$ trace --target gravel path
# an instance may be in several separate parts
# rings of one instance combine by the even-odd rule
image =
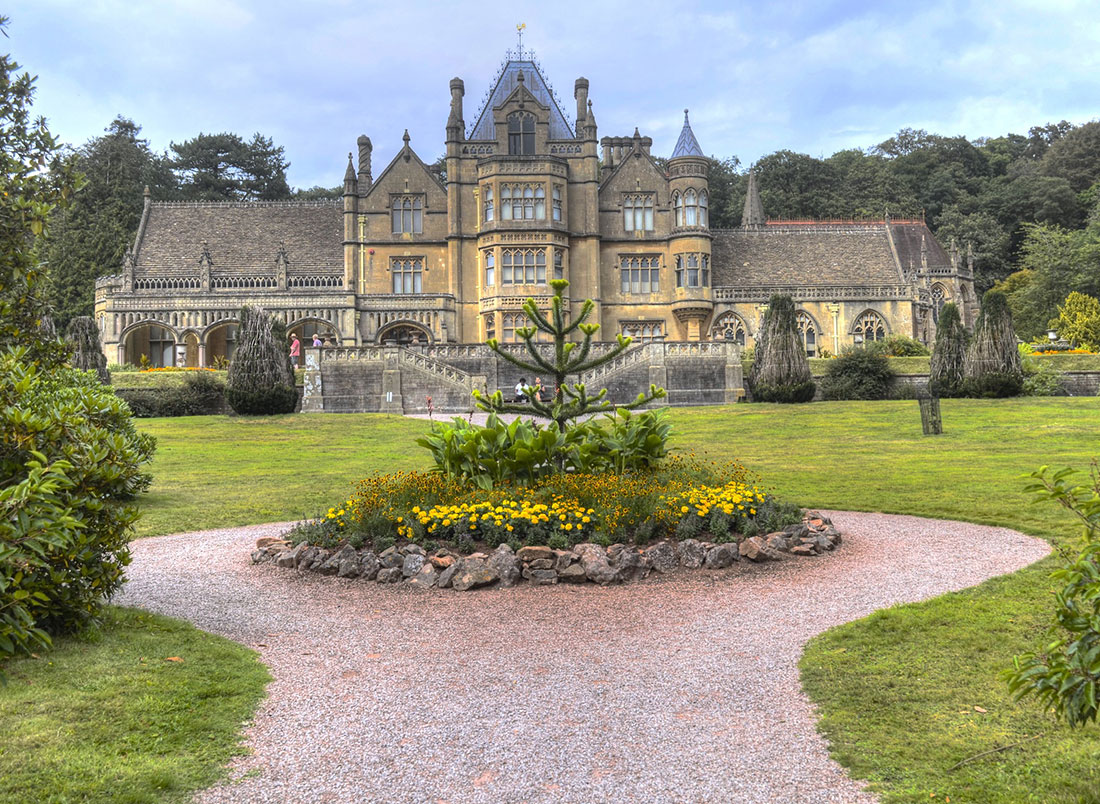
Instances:
[[[846,538],[840,550],[821,557],[719,571],[698,570],[619,587],[569,586],[473,591],[415,591],[251,565],[248,552],[257,537],[281,532],[277,524],[144,539],[135,543],[129,583],[119,602],[178,617],[257,649],[275,678],[246,738],[254,753],[234,762],[229,783],[199,793],[198,802],[407,802],[411,804],[671,802],[842,802],[849,804],[877,801],[830,759],[798,680],[797,662],[805,641],[824,630],[894,603],[924,599],[1026,566],[1047,554],[1048,544],[1010,530],[878,514],[835,513],[832,518]]]

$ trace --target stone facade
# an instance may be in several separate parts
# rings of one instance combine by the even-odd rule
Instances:
[[[314,332],[336,347],[363,349],[391,343],[409,349],[516,340],[515,328],[526,323],[520,307],[527,297],[548,305],[553,277],[569,279],[568,304],[575,309],[587,297],[598,303],[592,317],[606,341],[623,332],[639,343],[754,342],[763,306],[774,292],[793,295],[810,355],[898,332],[930,342],[939,305],[948,300],[958,303],[968,324],[976,314],[970,260],[941,248],[921,220],[820,222],[768,221],[752,175],[741,228],[717,231],[709,226],[709,165],[687,118],[671,157],[661,165],[651,154],[652,141],[635,130],[632,136],[599,137],[587,79],[574,82],[575,118],[571,122],[530,51],[510,52],[471,125],[466,120],[463,81],[453,78],[446,131],[445,184],[416,154],[407,131],[396,157],[374,178],[371,139],[361,135],[348,159],[341,202],[165,203],[146,198],[141,225],[120,274],[96,281],[96,315],[109,361],[137,363],[144,354],[154,364],[208,365],[232,355],[237,312],[243,304],[259,304],[284,319],[310,346]]]

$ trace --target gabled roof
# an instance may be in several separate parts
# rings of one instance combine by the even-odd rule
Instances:
[[[688,110],[684,109],[685,118],[683,127],[673,152],[671,158],[684,157],[705,157],[699,144],[690,126],[688,118]]]
[[[534,61],[509,59],[501,70],[495,85],[484,102],[474,125],[467,138],[471,140],[496,140],[495,125],[492,112],[493,108],[503,104],[519,84],[518,76],[522,70],[525,88],[542,104],[550,108],[549,139],[574,139],[575,134],[568,120],[562,112],[552,91]],[[524,55],[529,55],[530,51],[524,51]]]

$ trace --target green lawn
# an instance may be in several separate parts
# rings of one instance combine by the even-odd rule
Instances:
[[[0,803],[23,804],[30,802],[127,804],[183,800],[189,792],[213,783],[230,757],[238,752],[241,727],[254,710],[270,677],[253,652],[237,644],[200,631],[183,622],[128,609],[111,608],[107,625],[91,637],[58,640],[53,650],[7,664],[9,682],[0,691]]]
[[[1050,612],[1049,560],[1040,566],[926,603],[897,607],[824,634],[809,645],[802,664],[804,685],[817,704],[835,756],[857,776],[871,780],[889,802],[943,801],[992,803],[1100,801],[1100,727],[1071,732],[1028,702],[1012,705],[997,674],[1013,656],[1040,643]],[[720,459],[736,458],[760,474],[765,484],[783,497],[808,506],[907,513],[1011,526],[1067,544],[1073,531],[1071,519],[1055,507],[1031,505],[1018,476],[1043,464],[1085,466],[1099,450],[1100,398],[1033,398],[1001,401],[943,400],[944,435],[922,437],[917,402],[823,403],[801,406],[749,405],[671,410],[675,446]],[[319,414],[264,418],[201,417],[139,421],[138,427],[159,437],[152,492],[143,501],[142,535],[312,516],[344,496],[366,473],[427,467],[427,454],[412,443],[429,426],[427,421],[388,416]],[[17,664],[24,691],[34,689],[66,722],[83,723],[99,719],[102,702],[143,691],[150,678],[121,671],[153,672],[134,665],[133,656],[183,655],[179,645],[186,631],[199,640],[208,637],[181,626],[179,633],[138,631],[132,638],[154,641],[130,651],[128,629],[109,632],[120,667],[82,654],[100,647],[69,642],[43,659]],[[197,786],[217,771],[232,742],[212,737],[221,748],[185,761],[183,770],[157,753],[162,725],[125,719],[114,740],[65,759],[75,767],[94,767],[122,754],[147,771],[130,800],[159,795],[162,788]],[[66,731],[46,724],[17,753],[28,768],[0,766],[0,778],[47,778]],[[74,662],[91,668],[66,704],[64,679],[56,692],[46,685],[50,665],[76,650]],[[254,701],[263,683],[245,651],[239,663],[224,663],[226,682],[241,679],[240,701]],[[1044,737],[948,771],[960,759],[1040,733]],[[0,709],[0,733],[14,734],[27,701]],[[121,687],[110,695],[84,689],[109,681],[98,676],[119,676]],[[98,800],[83,793],[58,792],[54,800]],[[204,728],[202,721],[182,716],[175,729]],[[223,722],[236,724],[252,703],[225,714]],[[173,689],[157,692],[172,710]]]

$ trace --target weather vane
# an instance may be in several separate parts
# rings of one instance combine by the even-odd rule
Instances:
[[[520,23],[516,25],[518,44],[518,56],[521,60],[523,56],[522,38],[523,30],[527,27],[525,23]]]

